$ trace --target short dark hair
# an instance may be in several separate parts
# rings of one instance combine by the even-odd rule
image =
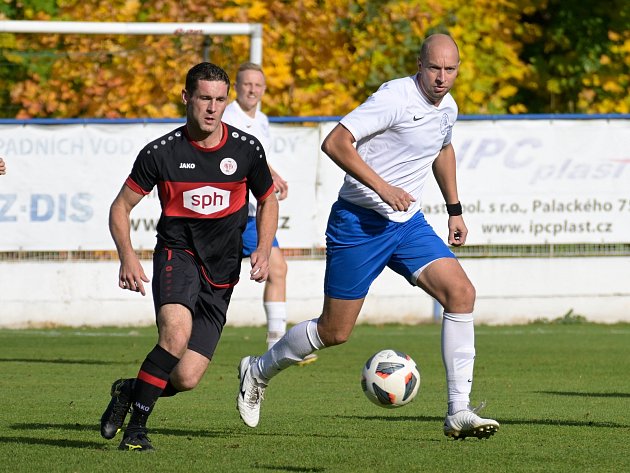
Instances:
[[[186,76],[185,87],[187,92],[192,95],[197,89],[198,85],[198,81],[202,80],[209,81],[218,81],[226,83],[228,87],[228,93],[230,88],[230,80],[226,72],[220,67],[214,64],[207,62],[202,62],[192,67],[188,72]]]

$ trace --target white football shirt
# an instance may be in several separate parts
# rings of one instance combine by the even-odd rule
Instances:
[[[235,100],[227,105],[223,114],[222,121],[256,137],[262,144],[266,154],[270,153],[269,147],[271,143],[271,139],[269,127],[269,119],[262,111],[256,110],[254,118],[252,118],[243,111],[237,101]]]
[[[442,148],[450,143],[452,128],[457,118],[458,108],[449,92],[437,107],[429,102],[420,90],[416,75],[387,81],[362,104],[339,121],[355,137],[357,151],[363,160],[389,184],[403,189],[416,199],[406,211],[395,211],[372,190],[347,174],[339,193],[339,197],[357,205],[374,210],[391,221],[402,222],[409,220],[415,213],[421,210],[421,198],[425,182],[432,169],[432,165]]]
[[[269,121],[267,116],[259,110],[256,110],[254,118],[251,117],[244,112],[236,100],[227,105],[223,114],[222,121],[256,137],[260,141],[267,156],[268,156],[271,139],[269,128]],[[256,215],[256,210],[255,199],[251,193],[250,195],[248,209],[248,216],[252,217]]]

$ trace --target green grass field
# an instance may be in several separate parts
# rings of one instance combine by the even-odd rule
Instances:
[[[630,471],[630,325],[554,324],[497,327],[477,326],[477,355],[473,402],[488,401],[483,414],[501,421],[501,430],[489,440],[448,440],[441,431],[445,408],[445,383],[439,347],[441,329],[436,325],[404,326],[358,326],[348,344],[320,352],[318,362],[304,367],[293,367],[276,377],[267,391],[258,428],[251,429],[242,424],[234,405],[238,384],[236,368],[241,356],[259,353],[264,347],[264,328],[227,328],[206,377],[195,391],[160,400],[149,423],[155,453],[118,452],[119,436],[108,442],[99,436],[99,418],[109,399],[109,388],[114,378],[135,376],[143,358],[156,341],[155,328],[58,329],[44,330],[0,330],[0,471],[5,472],[309,472],[619,472]],[[362,363],[373,353],[387,347],[408,352],[419,365],[422,379],[419,396],[409,405],[392,411],[376,407],[364,397],[359,385]]]

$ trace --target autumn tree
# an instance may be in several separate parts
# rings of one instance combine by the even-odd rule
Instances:
[[[413,73],[422,38],[435,31],[453,35],[461,50],[460,76],[453,92],[463,114],[532,113],[559,110],[602,111],[625,111],[628,106],[628,53],[630,41],[623,14],[614,21],[610,13],[602,23],[595,17],[590,25],[580,9],[569,16],[556,0],[361,0],[158,0],[150,3],[137,0],[5,0],[0,3],[0,18],[35,20],[195,22],[250,22],[263,24],[264,64],[269,90],[262,107],[271,116],[343,115],[360,103],[384,81]],[[5,117],[178,117],[183,115],[180,96],[186,70],[195,63],[207,59],[222,66],[234,78],[238,64],[249,59],[249,38],[242,36],[199,36],[33,35],[0,33],[0,81],[0,109]],[[567,30],[574,18],[582,18],[591,33],[570,59],[562,59],[580,34]],[[623,0],[613,0],[619,11],[625,9]]]
[[[522,23],[527,26],[520,38],[523,44],[521,59],[531,65],[533,74],[530,79],[522,84],[516,97],[529,105],[532,111],[559,113],[602,113],[609,112],[630,113],[630,3],[626,0],[612,0],[605,2],[597,0],[539,0],[531,2],[533,6],[522,13]]]

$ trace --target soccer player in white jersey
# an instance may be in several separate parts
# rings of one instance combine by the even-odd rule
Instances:
[[[445,199],[448,215],[448,243],[454,246],[464,245],[467,236],[456,184],[456,161],[451,139],[452,128],[457,117],[457,106],[449,93],[457,76],[460,60],[457,45],[449,35],[437,34],[427,37],[422,46],[415,75],[387,82],[361,105],[342,119],[322,143],[322,150],[347,173],[337,201],[332,207],[327,230],[327,255],[324,288],[325,296],[321,317],[294,325],[278,343],[260,357],[249,356],[242,359],[239,367],[240,389],[236,403],[242,419],[250,428],[258,425],[263,392],[272,377],[313,351],[340,344],[348,340],[371,284],[386,265],[439,301],[444,308],[442,327],[442,356],[446,372],[448,409],[444,423],[444,435],[456,438],[492,436],[500,426],[495,420],[482,418],[469,406],[475,354],[473,316],[475,289],[452,252],[427,223],[421,211],[422,188],[431,170]]]
[[[222,119],[223,121],[257,137],[262,144],[268,157],[270,150],[271,140],[268,117],[258,108],[266,89],[266,81],[261,65],[249,62],[240,65],[237,74],[235,83],[236,99],[227,106]],[[286,291],[287,263],[275,237],[269,261],[269,273],[263,292],[263,305],[267,321],[267,344],[269,349],[285,334],[287,322]],[[249,257],[256,248],[258,236],[256,225],[256,207],[251,203],[255,200],[250,198],[248,221],[243,237],[243,256]],[[288,184],[273,168],[269,166],[279,201],[285,199],[288,194]],[[318,355],[311,354],[299,363],[307,364],[316,360]]]

